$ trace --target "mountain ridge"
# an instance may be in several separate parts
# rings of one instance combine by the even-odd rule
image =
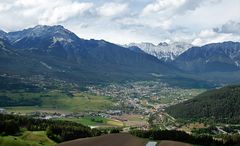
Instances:
[[[147,42],[143,43],[131,43],[127,45],[123,45],[128,48],[131,47],[135,46],[138,47],[146,53],[147,53],[156,57],[161,60],[165,61],[166,62],[170,62],[174,60],[177,57],[188,49],[192,47],[192,45],[184,42],[176,42],[170,43],[162,42],[157,45],[155,45],[151,43],[146,43]]]
[[[156,57],[143,53],[138,53],[127,49],[118,45],[102,40],[93,40],[95,39],[85,40],[78,37],[78,36],[61,26],[57,25],[58,26],[38,26],[20,31],[6,33],[6,36],[13,47],[11,50],[15,51],[22,56],[15,56],[14,60],[19,60],[8,66],[4,66],[4,62],[2,62],[2,66],[5,71],[11,70],[11,72],[15,71],[14,66],[19,66],[16,68],[21,68],[21,65],[17,62],[23,61],[27,63],[22,66],[22,74],[33,72],[36,74],[42,74],[39,69],[35,69],[36,67],[43,68],[44,74],[55,76],[58,74],[62,77],[76,81],[77,78],[82,81],[105,81],[141,79],[154,78],[150,73],[164,74],[173,72],[174,68],[157,59]],[[7,60],[11,60],[11,55]],[[30,62],[36,62],[33,64]]]
[[[201,47],[193,47],[189,49],[176,58],[173,63],[175,66],[185,71],[192,72],[204,72],[223,71],[221,72],[228,71],[235,71],[240,69],[239,67],[240,61],[240,43],[238,42],[234,42],[230,41],[228,42],[218,43],[208,44]]]
[[[184,86],[200,87],[212,85],[221,84],[236,83],[240,81],[240,77],[237,76],[239,70],[228,70],[228,68],[224,68],[224,70],[217,70],[217,73],[213,72],[209,76],[209,72],[194,72],[186,70],[179,65],[175,61],[178,57],[173,61],[168,62],[160,60],[156,57],[146,53],[139,48],[135,46],[128,48],[103,40],[95,40],[93,39],[87,40],[80,38],[72,32],[59,25],[53,26],[43,26],[39,25],[32,28],[25,29],[20,31],[5,33],[4,37],[7,38],[2,40],[7,47],[1,47],[0,45],[1,74],[19,74],[25,76],[40,76],[56,78],[72,82],[87,82],[92,83],[99,82],[116,82],[142,80],[163,80],[175,86]],[[159,46],[170,46],[166,43],[160,43]],[[189,63],[188,61],[184,61],[184,63]]]

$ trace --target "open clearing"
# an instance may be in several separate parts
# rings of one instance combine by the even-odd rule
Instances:
[[[148,125],[147,119],[142,116],[143,115],[135,114],[124,114],[120,116],[116,116],[115,118],[121,121],[123,121],[126,126],[136,126],[141,127],[147,125]]]
[[[118,120],[108,118],[104,118],[99,116],[84,116],[86,117],[76,118],[65,118],[55,119],[58,120],[70,121],[82,124],[86,126],[90,126],[103,127],[123,127],[124,125],[124,123]]]
[[[126,134],[122,133],[120,134],[112,134],[95,137],[91,138],[87,138],[79,139],[62,143],[56,146],[146,146],[147,140],[136,137],[129,134]]]
[[[194,129],[206,128],[207,126],[202,123],[195,122],[197,123],[190,123],[181,127],[182,128],[179,128],[180,131],[184,131],[188,133],[192,133],[190,132]]]

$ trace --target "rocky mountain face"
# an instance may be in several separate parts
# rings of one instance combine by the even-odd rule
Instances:
[[[236,82],[240,81],[239,72],[240,57],[239,48],[239,43],[230,42],[211,44],[201,47],[193,47],[188,49],[191,45],[184,43],[175,43],[169,44],[165,43],[161,43],[156,46],[150,43],[136,44],[129,45],[128,48],[124,47],[102,40],[88,40],[82,39],[70,31],[61,26],[42,26],[40,25],[35,27],[26,29],[19,31],[6,33],[2,31],[0,33],[0,74],[5,74],[31,77],[32,76],[40,76],[50,78],[55,78],[63,80],[84,83],[102,83],[119,81],[120,82],[125,81],[161,79],[174,85],[181,84],[192,86],[208,81],[214,82],[216,81],[220,82],[225,81],[225,83],[232,82]],[[209,75],[208,72],[217,72],[218,77],[216,74]]]
[[[125,47],[131,47],[135,46],[140,48],[141,49],[145,52],[149,54],[154,56],[163,61],[170,62],[174,60],[177,57],[188,49],[192,47],[192,45],[187,43],[182,42],[178,42],[168,43],[165,42],[161,43],[157,44],[159,45],[155,45],[151,43],[142,43],[136,44],[138,43],[132,43],[128,45],[125,45]]]
[[[12,46],[5,40],[1,38],[0,39],[0,54],[4,55],[8,55],[12,53],[14,53],[8,48],[12,48]]]

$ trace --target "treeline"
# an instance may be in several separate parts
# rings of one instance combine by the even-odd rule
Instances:
[[[206,135],[190,135],[182,131],[170,130],[151,130],[147,131],[141,130],[134,130],[129,132],[132,133],[130,134],[143,138],[149,138],[155,140],[168,140],[179,141],[196,145],[211,146],[239,146],[240,144],[240,138],[239,134],[237,137],[236,135],[232,136],[228,136],[227,139],[221,141],[213,139],[213,137]]]
[[[240,123],[240,107],[239,109],[240,101],[240,86],[228,86],[220,89],[217,89],[205,92],[201,94],[194,98],[184,102],[170,107],[166,109],[167,112],[174,117],[181,119],[195,120],[198,119],[208,119],[206,118],[214,119],[215,122],[236,124]]]
[[[16,122],[12,119],[10,120],[6,120],[2,121],[1,119],[0,124],[0,134],[3,135],[13,135],[19,132],[20,130],[18,123]]]
[[[36,93],[42,91],[42,89],[37,86],[33,85],[30,83],[25,83],[21,81],[22,80],[16,78],[4,77],[0,76],[0,90],[4,91],[5,90],[12,91],[12,90],[16,91],[19,90],[24,90],[26,92],[34,92]]]
[[[60,142],[71,140],[79,138],[83,138],[88,137],[97,136],[101,135],[101,131],[97,130],[98,129],[91,130],[90,128],[81,126],[77,126],[63,125],[52,125],[47,128],[47,135],[50,139],[54,140],[54,141],[59,143]]]
[[[203,134],[213,135],[217,133],[215,132],[219,130],[214,126],[210,126],[206,128],[195,128],[190,131],[195,134],[200,134],[198,135]]]
[[[95,136],[100,135],[103,133],[99,130],[95,129],[91,129],[88,127],[78,123],[68,121],[54,120],[36,119],[24,116],[12,115],[6,115],[0,114],[0,134],[3,135],[12,135],[17,134],[19,133],[21,128],[26,128],[27,130],[34,131],[47,131],[47,136],[51,139],[57,142],[61,142],[78,138],[81,138]]]

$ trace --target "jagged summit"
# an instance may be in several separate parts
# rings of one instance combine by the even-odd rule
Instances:
[[[10,43],[20,49],[29,49],[34,48],[46,50],[49,48],[70,48],[73,46],[79,46],[77,45],[81,40],[79,37],[67,29],[60,25],[49,26],[45,25],[38,25],[34,27],[21,30],[20,31],[10,32],[5,35]]]
[[[166,61],[171,61],[175,59],[178,56],[184,52],[188,49],[192,47],[192,45],[184,42],[176,42],[170,43],[162,42],[157,45],[151,44],[153,43],[149,43],[144,42],[144,43],[132,43],[124,47],[131,47],[135,46],[140,48],[141,49],[145,52],[156,57],[161,60]]]
[[[56,37],[67,38],[72,37],[70,38],[74,39],[78,38],[75,34],[68,30],[63,27],[64,26],[58,25],[51,26],[43,25],[37,25],[37,26],[19,31],[7,33],[9,34],[7,35],[10,40],[11,41],[13,42],[20,39],[28,37],[31,38],[44,37],[48,36],[49,37]]]
[[[165,42],[161,42],[157,45],[160,46],[168,46],[169,44]]]

